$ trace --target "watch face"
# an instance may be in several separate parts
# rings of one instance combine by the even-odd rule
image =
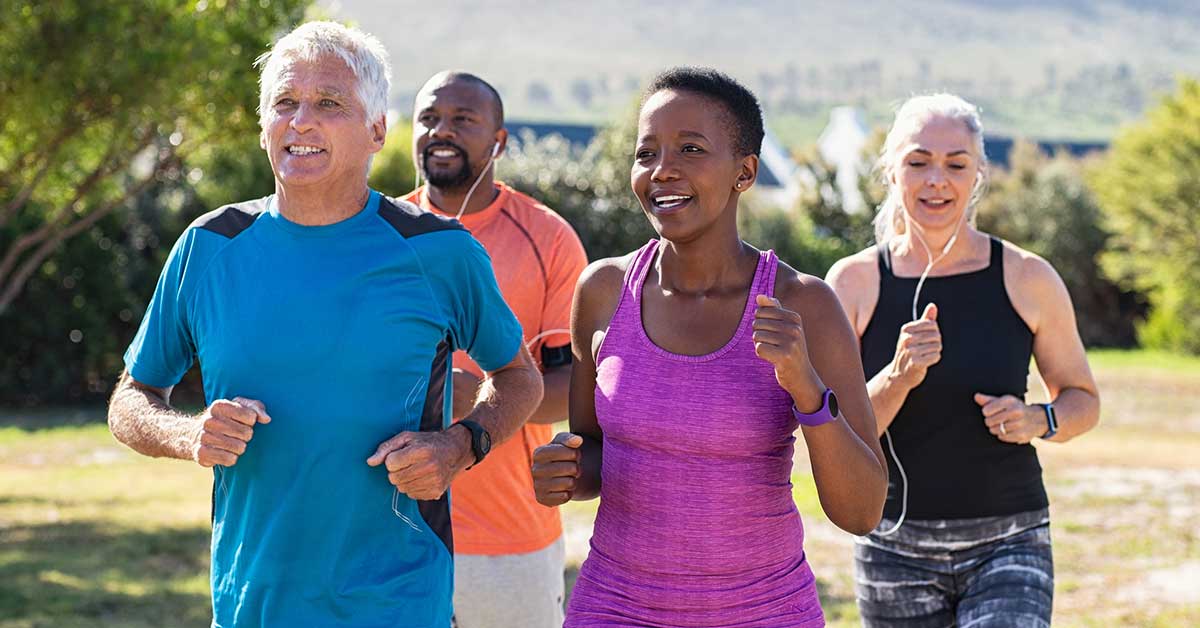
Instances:
[[[485,455],[490,452],[492,441],[490,434],[485,430],[480,430],[480,445],[481,453]]]
[[[830,416],[837,417],[839,413],[839,406],[837,398],[834,392],[831,389],[828,394],[828,405]]]

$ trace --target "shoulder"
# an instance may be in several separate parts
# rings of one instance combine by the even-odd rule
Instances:
[[[505,185],[505,189],[509,196],[509,202],[505,204],[504,208],[512,219],[529,231],[532,237],[554,241],[566,237],[578,242],[578,237],[574,229],[567,220],[555,211],[538,200],[520,191]]]
[[[878,252],[877,247],[871,246],[850,256],[841,259],[834,263],[826,275],[826,281],[842,296],[844,292],[852,292],[866,286],[873,286],[879,281]]]
[[[1050,263],[1040,256],[1006,241],[1001,241],[1003,246],[1003,277],[1005,290],[1013,307],[1034,334],[1041,330],[1045,321],[1074,316],[1070,296],[1062,279]]]
[[[877,304],[880,290],[879,252],[877,247],[871,246],[855,254],[842,259],[835,263],[828,272],[826,280],[850,319],[857,335],[863,334]]]
[[[1052,293],[1065,286],[1059,274],[1047,260],[1008,241],[1000,240],[1003,247],[1003,263],[1006,286],[1022,291],[1026,290],[1042,293]]]
[[[623,256],[599,259],[587,265],[582,272],[579,279],[577,288],[583,296],[607,294],[618,294],[623,285],[625,276],[636,257],[636,251]]]
[[[411,202],[405,200],[383,196],[380,199],[379,216],[401,235],[405,239],[436,232],[457,232],[467,233],[461,223],[454,219],[427,212]]]
[[[202,215],[193,221],[188,228],[189,232],[194,230],[214,233],[226,239],[232,239],[244,232],[263,214],[267,211],[269,196],[252,200],[226,205]]]
[[[775,281],[774,294],[783,306],[799,313],[806,318],[817,316],[827,316],[834,313],[841,313],[841,306],[831,286],[818,277],[798,271],[783,261],[779,261]]]
[[[637,254],[636,250],[624,256],[600,259],[588,265],[582,272],[576,285],[575,300],[572,316],[572,328],[580,330],[600,330],[608,326],[620,302],[624,289],[624,277],[633,264]]]

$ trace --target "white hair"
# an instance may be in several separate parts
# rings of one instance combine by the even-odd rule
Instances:
[[[985,192],[987,184],[987,159],[984,151],[983,128],[978,108],[960,97],[949,93],[937,93],[911,97],[899,107],[892,126],[887,135],[876,166],[877,171],[888,191],[885,199],[878,209],[874,222],[877,243],[885,243],[895,236],[905,232],[905,213],[902,206],[903,200],[897,186],[891,179],[898,165],[899,152],[905,142],[932,118],[945,118],[962,122],[971,135],[976,160],[979,166],[977,178],[965,211],[966,219],[971,226],[975,225],[976,205]]]
[[[258,57],[253,65],[260,68],[260,99],[258,110],[260,125],[265,127],[264,117],[271,105],[270,100],[281,75],[295,61],[313,62],[333,55],[343,60],[358,80],[356,93],[366,112],[365,124],[369,126],[386,115],[391,75],[391,69],[386,49],[377,38],[358,29],[327,21],[313,21],[301,25],[277,41],[271,50]]]

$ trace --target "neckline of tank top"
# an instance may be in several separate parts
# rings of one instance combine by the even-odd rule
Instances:
[[[635,278],[633,307],[636,315],[637,334],[642,344],[656,354],[675,361],[690,363],[706,362],[722,357],[734,348],[745,334],[755,310],[755,291],[766,274],[773,280],[773,274],[765,262],[772,257],[771,250],[759,251],[759,260],[747,295],[743,313],[731,338],[723,345],[714,351],[701,355],[691,355],[672,352],[656,344],[649,336],[642,321],[642,293],[650,268],[660,251],[660,243],[654,239],[651,250],[647,252],[648,256]]]
[[[1002,246],[999,240],[993,236],[989,236],[989,252],[987,265],[979,269],[944,275],[929,275],[926,279],[927,283],[934,280],[964,278],[980,274],[992,270],[993,264],[997,257],[994,252],[996,246]],[[893,261],[891,251],[888,247],[886,259],[882,261],[884,267],[892,279],[915,282],[920,279],[920,275],[914,276],[898,276],[893,269]],[[1002,264],[1003,251],[1001,247],[999,260]],[[877,249],[877,257],[883,253]]]

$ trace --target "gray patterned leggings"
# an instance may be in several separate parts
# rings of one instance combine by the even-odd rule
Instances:
[[[1044,509],[1008,516],[971,519],[906,521],[897,533],[883,538],[874,533],[858,540],[855,551],[858,607],[865,627],[944,628],[1032,628],[1049,626],[1053,599],[1053,571],[1048,512]],[[895,523],[885,519],[876,530],[887,530]]]

